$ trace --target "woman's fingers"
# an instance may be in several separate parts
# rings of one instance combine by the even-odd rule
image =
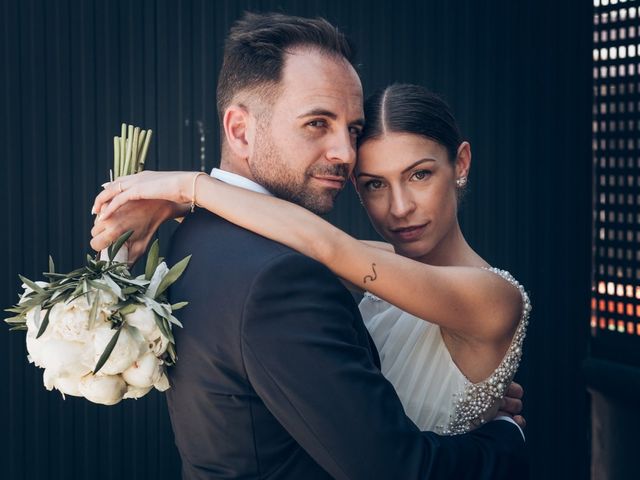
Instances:
[[[106,220],[116,211],[124,204],[131,200],[137,200],[141,198],[140,195],[136,194],[137,188],[134,186],[126,190],[124,190],[113,197],[109,204],[104,207],[103,211],[101,211],[101,219]]]
[[[105,203],[108,203],[118,192],[108,187],[109,184],[106,184],[105,189],[96,196],[92,209],[92,213],[95,214],[100,213]]]
[[[138,174],[119,177],[114,181],[103,184],[103,191],[96,196],[92,210],[92,214],[100,213],[105,204],[111,201],[115,197],[124,191],[132,182],[136,182],[135,178],[144,176],[144,172]]]

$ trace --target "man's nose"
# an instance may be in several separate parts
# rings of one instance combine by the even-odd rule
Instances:
[[[416,206],[415,202],[410,192],[406,189],[400,188],[392,188],[390,202],[390,213],[397,218],[404,218],[415,210]]]
[[[348,129],[343,132],[337,132],[332,137],[330,146],[327,152],[327,157],[331,162],[338,163],[343,163],[352,166],[355,164],[356,156],[356,146],[352,136]]]

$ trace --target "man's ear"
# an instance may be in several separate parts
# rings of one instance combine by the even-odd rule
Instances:
[[[468,177],[471,163],[471,150],[469,142],[465,141],[460,144],[460,145],[457,151],[456,162],[455,167],[456,179],[464,177]]]
[[[248,158],[252,155],[253,143],[255,136],[255,122],[253,117],[244,105],[233,104],[226,109],[223,118],[223,124],[227,145],[235,155],[241,158]]]

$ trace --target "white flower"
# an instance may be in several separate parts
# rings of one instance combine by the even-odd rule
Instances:
[[[122,374],[123,379],[131,386],[143,388],[150,387],[160,380],[160,378],[163,372],[162,365],[163,362],[155,356],[152,352],[148,352],[137,360],[126,370]]]
[[[161,357],[166,351],[168,347],[169,343],[169,339],[162,334],[158,328],[157,330],[157,335],[148,345],[150,349],[156,357]]]
[[[49,323],[47,330],[51,330],[52,336],[69,341],[82,342],[86,342],[90,340],[91,334],[88,328],[89,322],[90,304],[89,306],[83,296],[68,304],[63,302],[59,302],[52,307],[49,319]]]
[[[154,386],[144,387],[135,387],[129,386],[126,392],[123,397],[125,399],[136,399],[140,398],[148,393]]]
[[[170,388],[170,386],[168,378],[165,372],[163,372],[160,378],[154,385],[155,388],[160,391],[163,392]]]
[[[126,326],[123,326],[115,346],[106,362],[100,370],[100,373],[108,375],[115,375],[120,373],[130,367],[139,356],[144,345],[144,340],[131,329]],[[106,324],[94,330],[94,337],[93,342],[94,352],[94,360],[97,363],[111,339],[116,334],[116,330],[113,330]]]
[[[57,375],[52,373],[50,369],[45,369],[43,376],[44,385],[49,390],[55,388],[62,392],[63,396],[66,394],[74,396],[82,396],[78,385],[83,377],[82,375],[75,375],[69,374]]]
[[[87,375],[80,380],[79,385],[79,390],[81,394],[89,400],[95,403],[107,405],[114,405],[121,401],[127,390],[126,384],[120,375]]]
[[[54,338],[50,338],[40,342],[36,339],[35,347],[35,351],[31,354],[37,366],[41,366],[49,370],[50,374],[58,376],[66,374],[77,375],[85,375],[92,370],[82,363],[85,348],[84,344],[77,342],[70,342]]]
[[[38,367],[44,368],[45,366],[43,362],[42,348],[47,339],[39,338],[41,339],[36,339],[36,334],[29,334],[29,332],[26,336],[26,346],[28,353],[28,359],[30,363],[34,363]]]
[[[152,338],[151,336],[157,328],[154,311],[149,306],[139,305],[135,311],[124,316],[125,320],[129,325],[138,329],[144,338],[148,340]]]
[[[157,290],[160,284],[168,272],[169,270],[165,262],[161,262],[157,267],[153,274],[151,279],[147,290],[146,295],[152,298],[155,298]]]
[[[157,358],[165,353],[169,343],[168,338],[163,335],[156,322],[155,315],[151,307],[140,305],[135,311],[130,314],[125,315],[125,320],[129,326],[134,327],[140,332],[146,341],[149,349],[154,353]]]

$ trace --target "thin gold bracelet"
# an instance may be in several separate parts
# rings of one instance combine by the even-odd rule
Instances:
[[[192,197],[191,201],[190,210],[193,214],[196,206],[200,206],[196,204],[196,182],[199,176],[203,175],[207,175],[207,173],[203,172],[199,172],[194,175],[192,187]]]

